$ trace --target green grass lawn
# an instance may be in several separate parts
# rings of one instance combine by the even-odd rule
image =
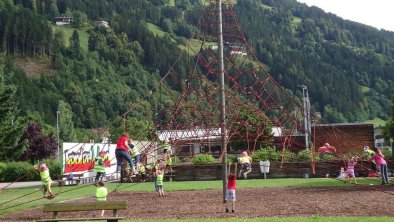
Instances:
[[[188,54],[193,55],[194,55],[200,51],[201,46],[203,43],[201,40],[197,39],[190,39],[192,40],[187,40],[186,46],[184,45],[178,45],[179,47],[180,48],[187,51]],[[213,42],[204,42],[204,44],[203,48],[205,49],[210,46],[215,45],[217,45],[217,43]]]
[[[386,121],[380,118],[377,117],[372,120],[370,121],[373,123],[375,127],[381,126],[385,126],[386,122]]]
[[[0,191],[0,215],[35,207],[39,207],[46,203],[50,203],[85,197],[93,197],[95,194],[95,186],[91,185],[82,185],[78,186],[63,186],[62,188],[54,187],[53,190],[55,194],[60,193],[55,199],[51,200],[43,199],[41,191],[37,188],[9,189]],[[261,188],[284,187],[311,187],[334,186],[353,186],[350,184],[344,184],[343,182],[328,178],[302,179],[304,178],[287,178],[285,179],[274,179],[238,180],[237,185],[238,189],[247,188]],[[222,181],[189,181],[185,182],[165,182],[165,190],[168,191],[195,190],[215,190],[222,189]],[[153,192],[153,183],[134,183],[130,184],[120,184],[117,191],[124,192],[133,192],[140,191]],[[374,180],[359,178],[358,182],[362,184],[369,184],[371,183],[380,184],[380,180]],[[109,183],[107,186],[110,193],[117,187],[118,183]],[[14,199],[21,197],[20,199],[14,200]],[[35,191],[35,193],[29,194]],[[4,202],[11,201],[8,203]]]
[[[368,93],[370,90],[370,88],[365,86],[360,86],[360,89],[362,93]]]
[[[202,43],[202,41],[197,39],[190,39],[192,40],[187,40],[188,47],[184,45],[178,45],[182,50],[186,50],[190,55],[195,55],[194,51],[195,52],[198,53]],[[160,27],[155,25],[156,24],[148,23],[147,22],[148,29],[155,35],[161,37],[165,35],[170,33],[163,31]],[[209,42],[205,42],[206,46],[215,44],[217,43]],[[172,38],[170,39],[174,42],[176,42],[176,40]],[[188,48],[189,47],[193,50],[188,50]]]
[[[155,35],[160,37],[164,36],[165,33],[168,33],[166,32],[164,32],[161,28],[151,23],[147,23],[148,29]]]
[[[270,67],[267,65],[261,62],[254,60],[253,61],[254,57],[250,56],[246,57],[246,60],[245,58],[241,56],[237,56],[236,58],[235,56],[235,62],[236,64],[240,64],[241,62],[245,63],[243,65],[247,64],[251,65],[255,68],[257,69],[261,66],[263,67],[266,72],[268,72],[270,71]]]
[[[292,22],[293,25],[297,26],[301,24],[302,20],[302,19],[298,17],[294,17],[293,21]]]
[[[259,5],[263,8],[270,10],[272,10],[272,7],[267,5],[260,2],[260,4]]]
[[[157,36],[162,37],[166,34],[170,34],[170,33],[163,31],[160,27],[155,25],[151,23],[147,23],[148,28],[153,34]],[[176,41],[175,39],[171,37],[171,41],[173,42],[177,42]]]
[[[63,31],[65,35],[65,39],[66,39],[65,45],[68,47],[70,43],[69,40],[70,39],[75,28],[72,27],[67,25],[62,25],[64,26],[53,26],[53,32],[59,31]],[[87,32],[88,28],[84,28],[82,29],[77,29],[79,36],[81,48],[88,51],[88,43],[89,35]]]

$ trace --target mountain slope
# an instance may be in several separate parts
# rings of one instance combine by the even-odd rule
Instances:
[[[130,116],[151,121],[157,118],[154,114],[160,106],[165,106],[172,102],[168,96],[153,92],[151,99],[146,96],[152,87],[159,87],[158,83],[174,62],[195,29],[203,4],[197,0],[170,1],[144,0],[124,0],[76,1],[62,0],[12,1],[0,0],[0,11],[8,13],[1,13],[0,40],[2,52],[31,57],[40,56],[50,58],[52,75],[36,75],[29,77],[21,70],[14,66],[12,61],[7,63],[8,69],[14,72],[14,79],[17,86],[21,110],[25,115],[31,112],[39,112],[47,123],[55,124],[58,100],[63,100],[70,104],[74,114],[73,121],[77,127],[88,128],[104,126],[131,107],[133,102],[138,101],[141,105],[134,109]],[[234,6],[242,29],[248,41],[253,47],[257,56],[269,69],[270,74],[281,84],[300,98],[301,91],[298,85],[307,85],[310,93],[313,109],[320,112],[329,122],[362,121],[378,117],[387,120],[390,104],[389,96],[394,94],[394,33],[382,31],[328,14],[315,7],[310,8],[293,0],[238,0]],[[47,22],[57,15],[72,15],[75,19],[74,28],[77,32],[62,33],[62,28],[54,28]],[[104,19],[110,22],[110,29],[94,28],[89,25],[98,19]],[[182,56],[179,61],[182,65],[176,73],[185,73],[188,66],[189,56]],[[28,25],[42,28],[43,32],[34,33],[34,41],[26,41],[26,37],[31,35]],[[167,90],[178,90],[170,79],[163,83]],[[85,41],[80,37],[84,33]],[[87,34],[89,38],[86,46]]]

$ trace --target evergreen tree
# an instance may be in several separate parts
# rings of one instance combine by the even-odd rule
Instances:
[[[387,139],[394,139],[394,95],[392,98],[392,99],[391,118],[386,122],[386,124],[384,128],[384,134]]]
[[[86,25],[88,20],[87,17],[88,16],[84,13],[79,11],[75,11],[73,14],[73,26],[77,28],[80,28]]]
[[[70,142],[75,142],[76,138],[76,137],[73,120],[72,119],[73,113],[71,109],[71,107],[68,103],[61,100],[60,99],[58,107],[58,111],[60,111],[59,116],[59,136],[61,141]]]
[[[14,97],[16,92],[16,87],[8,82],[7,75],[10,76],[10,72],[6,74],[3,66],[0,66],[0,161],[13,161],[17,160],[24,150],[23,144],[24,145],[23,141],[18,143],[22,134],[24,130],[24,126],[21,122],[21,118],[19,117],[17,108],[17,104]]]
[[[76,59],[81,59],[82,57],[82,48],[81,50],[79,35],[77,30],[74,30],[72,35],[70,39],[70,51],[71,57],[75,58]]]

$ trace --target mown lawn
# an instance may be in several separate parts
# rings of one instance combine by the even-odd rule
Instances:
[[[53,26],[53,31],[54,33],[58,31],[63,31],[65,35],[65,45],[68,47],[70,43],[69,40],[70,39],[72,35],[74,30],[77,30],[79,36],[81,48],[85,50],[88,50],[88,44],[89,34],[87,33],[87,29],[76,29],[68,25],[64,25],[62,26]]]
[[[386,121],[380,118],[377,117],[372,120],[370,121],[373,123],[375,127],[381,126],[385,126],[386,122]]]
[[[155,35],[160,37],[164,36],[165,33],[168,33],[166,32],[164,32],[161,28],[151,23],[147,23],[148,29]]]
[[[294,17],[293,21],[292,22],[293,25],[297,26],[301,24],[302,20],[302,19],[298,17]]]

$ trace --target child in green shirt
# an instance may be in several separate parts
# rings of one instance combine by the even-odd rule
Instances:
[[[99,201],[106,201],[106,198],[108,194],[107,188],[106,188],[104,183],[103,181],[99,181],[97,184],[96,195],[96,200]],[[104,216],[105,210],[102,210],[101,216]]]
[[[160,170],[158,170],[156,180],[156,185],[158,189],[159,195],[159,197],[164,197],[163,182],[164,175],[164,171]]]
[[[44,195],[43,198],[52,199],[54,196],[51,189],[51,185],[52,181],[50,177],[49,170],[45,163],[43,163],[39,166],[35,166],[35,171],[39,173],[43,187],[43,191]]]

